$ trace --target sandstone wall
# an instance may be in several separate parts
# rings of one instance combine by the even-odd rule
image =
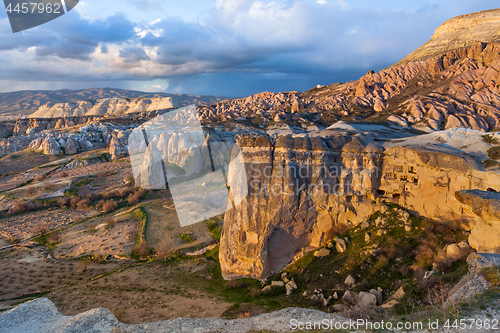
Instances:
[[[257,278],[264,278],[281,270],[295,258],[303,255],[303,250],[320,246],[330,239],[340,230],[349,228],[361,222],[362,218],[374,212],[375,208],[371,203],[380,180],[376,172],[370,173],[373,167],[379,167],[382,160],[381,149],[375,145],[362,145],[358,140],[346,145],[347,137],[324,138],[293,138],[289,136],[281,136],[271,142],[268,137],[260,136],[256,138],[250,137],[238,138],[237,142],[243,152],[249,187],[249,194],[239,206],[226,212],[224,229],[220,250],[220,260],[224,277],[229,279],[246,276]]]
[[[482,221],[467,205],[456,199],[455,192],[465,189],[500,190],[500,175],[494,172],[486,172],[479,161],[472,158],[421,147],[404,148],[399,146],[388,150],[373,142],[366,142],[356,138],[348,142],[348,137],[319,138],[282,136],[271,141],[267,136],[253,137],[239,137],[237,141],[243,152],[248,182],[249,194],[239,206],[226,212],[219,257],[224,278],[229,279],[241,277],[264,278],[281,270],[304,252],[323,245],[340,232],[358,224],[379,209],[382,200],[394,202],[420,216],[459,226],[466,230],[471,230]],[[482,251],[494,249],[481,244]]]

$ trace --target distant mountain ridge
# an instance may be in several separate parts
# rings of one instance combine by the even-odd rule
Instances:
[[[127,114],[178,108],[183,106],[172,97],[154,97],[152,98],[110,98],[100,99],[93,101],[83,101],[60,103],[48,103],[42,106],[34,113],[30,115],[30,118],[49,118],[64,117],[87,116],[121,116]]]
[[[147,98],[170,97],[181,105],[187,105],[191,104],[202,105],[212,105],[226,98],[217,96],[213,96],[159,93],[151,93],[138,91],[108,88],[90,88],[92,89],[72,90],[68,89],[58,90],[29,90],[4,93],[0,93],[0,117],[14,117],[29,116],[38,111],[40,107],[48,104],[53,105],[60,103],[88,101],[95,101],[100,99],[115,98]]]
[[[500,9],[492,9],[463,15],[455,17],[446,21],[436,29],[430,40],[398,62],[395,66],[411,61],[423,59],[453,50],[472,46],[476,40],[485,43],[500,43]]]

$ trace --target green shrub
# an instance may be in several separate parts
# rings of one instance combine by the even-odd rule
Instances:
[[[500,166],[500,163],[496,161],[489,159],[484,161],[482,162],[484,163],[482,163],[485,168],[489,168],[496,167]]]
[[[492,160],[496,160],[500,159],[500,146],[494,146],[496,147],[491,147],[488,151],[488,157]]]
[[[190,232],[185,233],[179,234],[179,237],[183,242],[184,243],[188,244],[194,242],[196,239],[194,235]]]
[[[484,135],[482,141],[491,144],[499,144],[499,141],[491,134],[487,134],[489,135]]]

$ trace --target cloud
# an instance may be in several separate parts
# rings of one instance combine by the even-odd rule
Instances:
[[[54,56],[61,59],[71,58],[69,59],[91,60],[91,55],[100,44],[128,42],[132,41],[136,35],[134,29],[134,24],[123,15],[119,13],[109,17],[105,20],[96,20],[92,22],[85,20],[79,15],[77,11],[72,11],[59,19],[55,20],[37,28],[22,33],[14,34],[9,32],[6,24],[2,24],[0,43],[0,50],[25,50],[29,48],[35,48],[37,57],[41,57]]]
[[[120,57],[127,63],[133,63],[146,60],[150,60],[150,58],[147,54],[144,49],[136,46],[132,46],[119,51]]]
[[[448,3],[443,3],[418,6],[407,10],[396,10],[380,8],[356,7],[342,0],[335,1],[317,0],[260,1],[248,0],[217,0],[212,10],[192,21],[186,21],[179,17],[164,17],[159,19],[152,14],[151,19],[137,22],[119,12],[104,19],[88,20],[75,11],[42,26],[19,34],[12,34],[6,18],[0,18],[0,54],[4,63],[0,80],[32,80],[79,82],[94,82],[97,87],[102,82],[158,80],[169,83],[167,90],[188,93],[207,93],[243,95],[264,90],[304,90],[316,85],[352,79],[370,69],[377,70],[396,62],[429,39],[436,27],[449,17]],[[157,1],[127,0],[138,9],[146,12],[161,4]],[[473,10],[471,3],[463,4],[455,2],[454,15],[461,14],[461,8],[472,12],[489,5],[483,0]],[[153,89],[167,86],[152,84]]]
[[[142,11],[149,12],[154,12],[163,11],[163,8],[161,2],[157,0],[128,0],[128,2],[132,4],[138,9]]]

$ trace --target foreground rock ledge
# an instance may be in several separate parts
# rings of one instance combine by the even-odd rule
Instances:
[[[340,316],[315,310],[296,308],[289,308],[267,314],[263,314],[253,318],[229,320],[215,319],[198,319],[180,318],[164,321],[134,325],[124,324],[118,321],[110,310],[103,308],[94,309],[74,316],[63,316],[48,298],[40,298],[23,304],[0,315],[0,333],[49,333],[76,332],[80,333],[107,332],[115,332],[119,331],[131,333],[138,332],[164,333],[173,332],[195,332],[199,333],[206,332],[236,332],[240,333],[263,330],[269,330],[277,332],[291,332],[290,323],[292,319],[303,322],[329,320],[344,322],[349,320]]]

